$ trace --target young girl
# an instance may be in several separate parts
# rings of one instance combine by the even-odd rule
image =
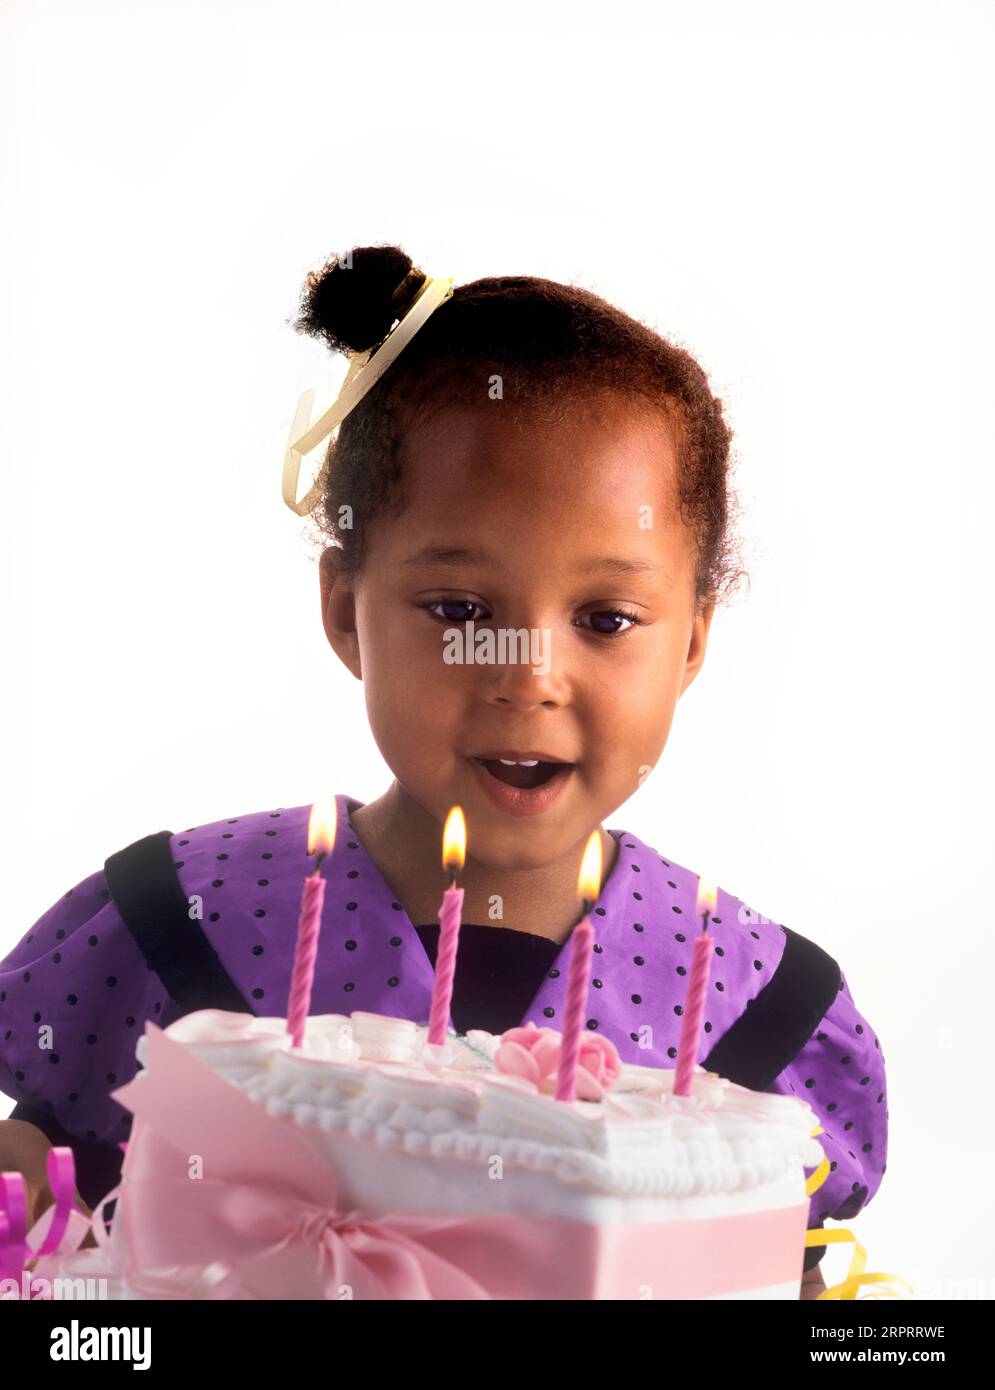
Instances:
[[[346,417],[322,469],[316,515],[328,543],[319,563],[324,634],[348,670],[364,684],[371,728],[394,781],[371,805],[338,795],[336,843],[322,870],[328,883],[311,1013],[367,1011],[427,1021],[442,888],[441,827],[451,806],[462,805],[468,828],[463,919],[451,1012],[455,1029],[562,1025],[571,928],[578,922],[577,871],[588,835],[630,797],[663,754],[677,701],[701,669],[714,608],[736,581],[728,486],[729,430],[702,370],[690,356],[588,291],[519,276],[481,280],[457,289],[434,310]],[[0,1167],[26,1172],[38,1215],[48,1200],[43,1158],[50,1142],[74,1147],[81,1203],[92,1207],[116,1182],[132,1116],[108,1094],[136,1073],[135,1045],[149,1018],[161,1026],[194,1009],[211,1007],[285,1016],[310,807],[272,809],[136,841],[58,899],[0,965],[0,1087],[18,1102],[0,1131]],[[709,929],[716,943],[698,1062],[742,1085],[802,1097],[818,1115],[832,1172],[812,1199],[809,1226],[853,1217],[878,1189],[885,1169],[887,1116],[883,1053],[835,961],[815,944],[721,889]],[[592,917],[597,933],[587,1026],[613,1041],[626,1062],[674,1067],[695,930],[696,875],[622,829],[603,830],[603,887]],[[358,248],[308,278],[296,327],[351,353],[376,349],[429,283],[398,247]],[[524,659],[488,660],[480,633],[527,632]],[[466,636],[461,660],[451,660],[453,636]],[[813,1247],[804,1264],[812,1270],[826,1247]]]

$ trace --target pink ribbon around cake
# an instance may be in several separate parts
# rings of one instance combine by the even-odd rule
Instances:
[[[74,1254],[104,1259],[92,1272],[116,1275],[148,1297],[182,1299],[280,1297],[289,1256],[296,1274],[304,1267],[319,1298],[454,1299],[516,1298],[516,1269],[556,1270],[556,1298],[602,1298],[654,1298],[709,1297],[798,1280],[797,1257],[783,1254],[805,1245],[853,1237],[846,1231],[805,1231],[809,1196],[825,1179],[828,1161],[809,1177],[805,1202],[778,1212],[742,1213],[717,1220],[603,1225],[525,1215],[466,1216],[396,1213],[373,1217],[341,1209],[334,1172],[316,1148],[150,1022],[147,1026],[147,1070],[112,1094],[136,1115],[123,1182],[103,1199],[90,1222],[75,1208],[72,1150],[58,1147],[49,1151],[49,1179],[56,1202],[27,1233],[24,1185],[19,1173],[0,1176],[0,1278],[17,1277],[34,1260],[34,1275],[57,1275]],[[890,1275],[864,1274],[864,1251],[857,1242],[848,1279],[819,1298],[855,1298],[858,1284],[897,1281]],[[116,1199],[130,1249],[112,1243],[102,1210]],[[79,1250],[91,1228],[100,1251]],[[196,1156],[204,1177],[188,1176],[188,1159]]]

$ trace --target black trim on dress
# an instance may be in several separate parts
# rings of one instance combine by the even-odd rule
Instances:
[[[178,878],[170,847],[171,831],[161,831],[145,837],[110,856],[103,865],[107,884],[118,910],[143,955],[183,1014],[209,1008],[251,1014],[255,1012],[231,979],[198,921],[190,916],[190,904]]]

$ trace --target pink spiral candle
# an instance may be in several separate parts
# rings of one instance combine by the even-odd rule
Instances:
[[[710,975],[710,966],[714,943],[705,929],[694,942],[690,978],[684,1006],[684,1013],[678,1051],[674,1095],[689,1096],[691,1092],[692,1077],[696,1063],[704,1012],[705,1002]]]
[[[325,879],[318,872],[305,878],[298,925],[287,1018],[287,1030],[291,1035],[293,1048],[302,1047],[313,984],[325,890]]]
[[[453,883],[444,893],[440,911],[440,929],[429,1021],[428,1043],[438,1047],[444,1044],[449,1017],[458,945],[464,890]]]
[[[570,963],[564,1021],[555,1095],[556,1100],[571,1101],[575,1099],[576,1077],[579,1060],[581,1039],[587,1005],[591,971],[594,934],[589,918],[585,917],[574,929],[572,935]]]

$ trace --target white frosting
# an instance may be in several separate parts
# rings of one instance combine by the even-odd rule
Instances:
[[[795,1176],[821,1162],[822,1148],[810,1132],[819,1121],[803,1099],[753,1092],[697,1067],[690,1097],[673,1096],[674,1070],[625,1065],[614,1089],[601,1101],[560,1102],[514,1077],[495,1071],[491,1061],[500,1039],[480,1029],[448,1038],[443,1058],[426,1051],[427,1028],[402,1019],[365,1013],[308,1017],[303,1047],[293,1049],[284,1021],[206,1009],[177,1020],[165,1030],[271,1114],[315,1135],[369,1141],[380,1149],[488,1165],[498,1155],[505,1165],[553,1175],[561,1182],[615,1195],[676,1198],[746,1192]],[[138,1060],[145,1064],[145,1037],[137,1045]]]

